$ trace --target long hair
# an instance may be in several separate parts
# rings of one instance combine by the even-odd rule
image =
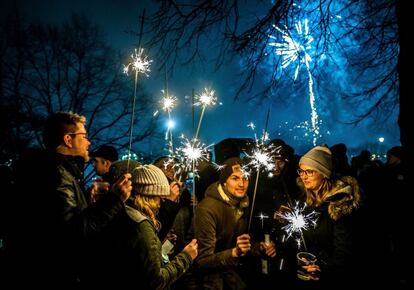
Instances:
[[[158,232],[158,229],[159,231],[161,225],[159,221],[156,218],[156,212],[158,204],[156,200],[155,201],[156,196],[146,196],[139,194],[137,194],[134,199],[133,202],[133,207],[142,213],[150,219],[154,225]]]
[[[333,182],[331,179],[325,178],[324,179],[319,189],[316,191],[305,189],[306,195],[306,204],[309,206],[319,207],[325,200],[326,197],[331,190],[333,186]]]

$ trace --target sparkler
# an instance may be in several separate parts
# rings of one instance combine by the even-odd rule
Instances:
[[[189,141],[183,134],[181,137],[181,146],[175,149],[173,153],[175,158],[170,158],[171,162],[176,169],[176,174],[180,176],[183,172],[187,172],[191,170],[194,179],[198,175],[197,171],[197,167],[201,161],[209,161],[209,149],[213,144],[207,146],[196,139]],[[193,183],[192,194],[195,198],[195,183],[193,179]],[[193,202],[193,212],[195,209],[195,202]]]
[[[261,223],[261,226],[263,230],[264,224],[264,219],[266,219],[270,217],[266,215],[265,215],[262,213],[261,213],[257,216],[256,217],[260,219]]]
[[[188,162],[191,161],[191,166],[192,172],[194,177],[198,175],[196,171],[196,167],[200,158],[208,161],[208,151],[204,151],[203,146],[206,146],[203,144],[201,145],[198,137],[202,121],[206,107],[210,106],[215,105],[217,101],[217,97],[215,95],[215,90],[205,88],[203,92],[195,96],[196,101],[194,104],[194,97],[193,100],[193,131],[194,129],[194,106],[202,106],[202,109],[197,129],[191,143],[187,139],[187,144],[185,144],[183,154],[187,158],[184,158],[185,162],[183,163],[187,163],[186,168],[190,165]],[[195,179],[193,179],[193,197],[195,197]],[[204,157],[202,152],[207,153]],[[192,207],[194,212],[195,207]],[[197,156],[201,154],[198,158]],[[204,148],[212,146],[212,145],[209,146]],[[194,206],[196,205],[193,203]]]
[[[173,152],[173,143],[172,132],[173,124],[174,124],[171,118],[171,113],[173,109],[176,105],[177,99],[174,95],[169,95],[167,90],[161,90],[162,94],[162,98],[160,101],[162,109],[163,110],[168,113],[168,118],[167,129],[166,133],[165,140],[169,140],[169,151],[171,155]],[[154,116],[158,114],[158,109],[154,114]]]
[[[298,243],[298,247],[300,247],[300,240],[302,241],[305,251],[307,251],[307,247],[303,235],[303,231],[316,226],[319,214],[314,211],[309,212],[306,210],[306,204],[301,205],[298,201],[294,206],[289,205],[289,207],[282,206],[279,210],[275,212],[274,217],[276,219],[280,219],[283,221],[287,222],[287,224],[281,228],[286,232],[288,238],[293,237],[297,239]]]
[[[268,139],[268,135],[265,129],[260,140],[257,137],[255,133],[255,146],[250,154],[246,152],[245,153],[250,162],[245,166],[245,170],[250,172],[254,170],[257,172],[256,177],[254,189],[253,197],[248,226],[248,233],[250,229],[254,208],[258,184],[259,177],[261,171],[265,171],[270,172],[274,169],[275,165],[272,157],[275,152],[276,148],[272,145],[266,146],[264,142]],[[251,122],[248,126],[251,128],[255,127]]]
[[[199,141],[194,139],[190,141],[190,140],[183,135],[179,138],[181,138],[181,146],[176,148],[173,153],[174,158],[170,158],[165,165],[172,164],[176,169],[176,175],[180,175],[185,172],[190,171],[194,171],[197,177],[197,171],[193,166],[194,164],[194,167],[198,166],[201,161],[209,161],[209,149],[213,144],[207,146]]]
[[[313,145],[316,145],[320,133],[318,117],[316,106],[315,97],[313,90],[313,78],[310,69],[310,63],[312,59],[309,53],[312,47],[311,44],[314,40],[309,31],[308,19],[305,19],[304,24],[300,21],[295,24],[296,32],[294,37],[287,28],[281,29],[275,25],[272,26],[282,34],[283,42],[272,42],[268,44],[273,47],[274,45],[276,54],[282,56],[282,68],[284,69],[293,63],[297,61],[297,64],[295,69],[294,80],[297,79],[301,65],[304,64],[308,74],[309,82],[308,80],[309,95],[311,110],[311,117],[313,137]],[[277,40],[278,39],[270,34],[269,38]]]
[[[147,72],[150,72],[150,65],[153,61],[148,59],[148,56],[144,55],[144,48],[136,49],[135,48],[135,52],[130,56],[132,60],[131,62],[124,66],[123,72],[127,75],[129,75],[129,71],[131,70],[135,71],[134,90],[133,105],[131,117],[130,132],[129,141],[128,154],[128,158],[127,171],[129,168],[129,163],[131,151],[132,144],[133,126],[134,122],[135,108],[137,92],[138,76],[140,73],[149,76]]]
[[[205,88],[203,92],[201,94],[197,95],[196,96],[196,102],[193,104],[196,106],[202,106],[202,109],[197,129],[194,139],[195,141],[198,137],[199,132],[201,125],[201,124],[206,107],[215,105],[217,101],[217,97],[215,95],[215,90],[212,90]]]

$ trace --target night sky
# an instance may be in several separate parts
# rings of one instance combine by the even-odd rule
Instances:
[[[192,124],[191,113],[191,104],[188,97],[193,88],[197,94],[206,87],[213,88],[222,104],[206,109],[199,136],[202,141],[207,144],[216,143],[227,137],[241,137],[254,138],[254,132],[246,125],[251,122],[255,123],[257,134],[264,127],[267,112],[270,108],[270,116],[268,128],[271,138],[281,138],[294,147],[299,154],[310,148],[311,137],[302,129],[297,126],[305,121],[310,122],[309,103],[306,90],[296,85],[292,78],[292,86],[284,93],[292,98],[283,98],[283,93],[278,92],[278,98],[261,102],[246,102],[242,100],[234,101],[234,96],[239,84],[242,59],[236,59],[224,65],[219,71],[215,71],[207,58],[207,63],[195,63],[178,66],[168,80],[169,92],[178,97],[178,107],[171,113],[176,125],[173,132],[178,135],[182,133],[190,137]],[[58,24],[68,19],[72,12],[87,14],[91,20],[101,27],[111,45],[127,57],[135,47],[138,40],[126,32],[131,30],[138,31],[140,15],[144,6],[150,10],[152,1],[114,0],[63,0],[59,1],[37,0],[14,1],[6,0],[1,4],[5,9],[1,9],[2,17],[14,3],[21,9],[26,20]],[[385,124],[369,119],[356,126],[344,124],[354,119],[352,113],[357,110],[332,94],[332,98],[318,99],[318,89],[315,90],[319,115],[323,123],[322,136],[317,142],[332,145],[341,142],[347,144],[350,153],[357,153],[366,146],[382,146],[382,151],[394,145],[399,145],[399,137],[397,123],[397,110]],[[157,99],[164,84],[164,73],[154,69],[143,82],[145,89]],[[340,68],[329,76],[335,79],[348,78]],[[263,79],[274,68],[270,65],[262,68]],[[166,128],[163,120],[165,116],[161,116],[159,126],[161,133]],[[378,137],[385,137],[385,142],[380,145],[378,141]],[[157,60],[149,51],[149,55],[156,65]],[[212,44],[207,44],[206,49],[214,49]],[[348,84],[344,84],[345,89],[352,91]],[[341,59],[337,64],[341,67]],[[256,87],[261,87],[259,81]],[[197,116],[200,110],[196,109]],[[332,106],[337,107],[333,111]]]

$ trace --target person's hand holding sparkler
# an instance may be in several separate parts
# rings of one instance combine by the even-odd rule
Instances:
[[[167,197],[166,198],[174,202],[178,202],[181,192],[181,190],[179,182],[175,181],[171,181],[173,182],[170,182],[170,195]]]
[[[240,257],[245,255],[251,250],[250,235],[248,234],[243,234],[239,236],[238,235],[236,243],[236,247],[232,249],[232,257]]]

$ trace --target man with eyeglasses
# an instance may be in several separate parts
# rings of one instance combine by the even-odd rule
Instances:
[[[93,204],[88,205],[83,186],[83,170],[85,162],[89,160],[88,148],[90,144],[85,127],[86,117],[70,112],[58,112],[49,116],[44,124],[43,139],[46,150],[39,150],[22,159],[17,168],[17,184],[21,200],[19,214],[16,214],[17,228],[15,238],[11,244],[11,256],[15,255],[14,263],[19,265],[10,277],[15,285],[29,283],[33,287],[40,286],[45,289],[78,289],[89,271],[94,247],[99,241],[100,234],[124,207],[124,202],[129,198],[132,188],[129,174],[122,175],[106,195]],[[19,273],[23,273],[24,279],[14,277]]]

